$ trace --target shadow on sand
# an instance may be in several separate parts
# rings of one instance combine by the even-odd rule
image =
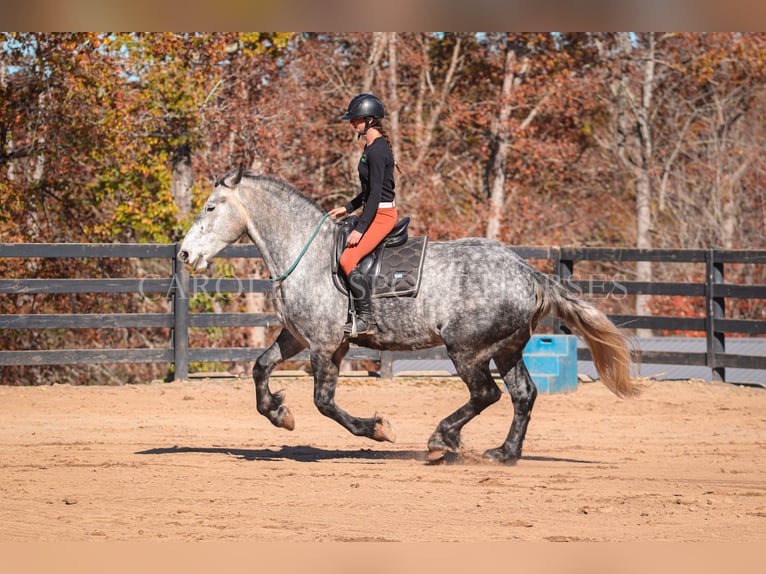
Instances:
[[[192,453],[201,454],[220,454],[250,461],[272,461],[289,460],[297,462],[314,462],[340,460],[380,461],[393,460],[408,460],[417,461],[427,464],[494,464],[476,454],[470,453],[455,454],[449,453],[438,463],[428,463],[425,450],[410,450],[378,451],[370,449],[343,450],[333,449],[323,449],[310,446],[285,446],[278,449],[245,449],[218,447],[192,447],[176,446],[150,449],[136,452],[141,455],[159,455]],[[542,462],[558,462],[574,464],[598,464],[597,461],[541,456],[522,456],[522,460]]]

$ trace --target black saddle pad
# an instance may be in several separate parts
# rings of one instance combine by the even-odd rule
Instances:
[[[413,297],[417,295],[420,285],[422,267],[425,256],[427,243],[427,236],[409,237],[407,242],[399,246],[393,247],[383,247],[379,259],[373,267],[373,297]]]

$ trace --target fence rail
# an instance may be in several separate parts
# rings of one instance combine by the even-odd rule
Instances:
[[[172,363],[177,379],[187,379],[191,364],[205,362],[252,361],[262,349],[232,347],[220,348],[192,348],[189,344],[189,330],[216,327],[279,326],[278,316],[272,313],[191,313],[189,298],[198,292],[237,293],[267,293],[271,291],[271,282],[258,278],[228,278],[190,277],[177,258],[178,244],[0,244],[0,258],[47,258],[153,258],[167,260],[167,277],[105,278],[0,279],[0,296],[20,294],[134,293],[167,295],[171,302],[167,313],[0,314],[0,329],[169,328],[173,334],[167,348],[0,350],[0,366],[112,363]],[[726,334],[766,335],[766,320],[726,318],[726,301],[733,299],[766,299],[766,286],[726,283],[725,268],[730,264],[763,266],[766,261],[766,251],[705,249],[701,250],[642,249],[519,246],[512,248],[524,258],[551,262],[555,279],[594,296],[664,295],[705,298],[705,315],[700,317],[615,314],[608,315],[617,325],[623,328],[705,332],[706,348],[704,353],[654,351],[640,351],[640,361],[644,363],[708,366],[713,380],[726,381],[726,367],[766,370],[766,357],[726,353]],[[646,282],[599,277],[578,278],[576,266],[585,262],[614,263],[633,263],[641,261],[704,264],[704,282],[651,281]],[[404,352],[381,352],[352,346],[347,359],[380,361],[380,375],[391,376],[393,362],[402,359],[448,359],[444,348]],[[236,245],[225,249],[220,258],[259,258],[260,254],[254,245]],[[591,360],[590,351],[578,349],[578,360]],[[553,327],[556,332],[567,332],[564,325],[554,320]],[[304,351],[293,360],[305,360],[308,354]]]

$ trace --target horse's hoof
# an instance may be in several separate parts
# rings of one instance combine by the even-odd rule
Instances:
[[[445,452],[458,453],[462,447],[459,435],[445,435],[438,431],[437,431],[429,438],[428,445],[428,451],[433,452],[440,451]]]
[[[295,426],[295,421],[294,417],[287,407],[283,405],[279,407],[279,418],[280,426],[285,429],[289,431],[294,430]]]
[[[392,443],[396,443],[396,432],[392,424],[386,419],[378,419],[375,424],[374,428],[373,439],[382,442],[387,441]]]
[[[426,455],[426,462],[429,464],[438,464],[444,461],[446,455],[448,451],[441,449],[429,449]]]
[[[508,465],[515,465],[517,462],[519,457],[506,454],[501,448],[496,448],[494,449],[490,449],[486,451],[483,456],[484,458],[497,463]]]

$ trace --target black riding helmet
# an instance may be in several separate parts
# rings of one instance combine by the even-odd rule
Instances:
[[[381,119],[385,116],[383,104],[379,98],[373,94],[363,93],[356,96],[349,102],[347,113],[339,119],[344,120],[349,120],[359,118],[366,118],[371,117]]]

